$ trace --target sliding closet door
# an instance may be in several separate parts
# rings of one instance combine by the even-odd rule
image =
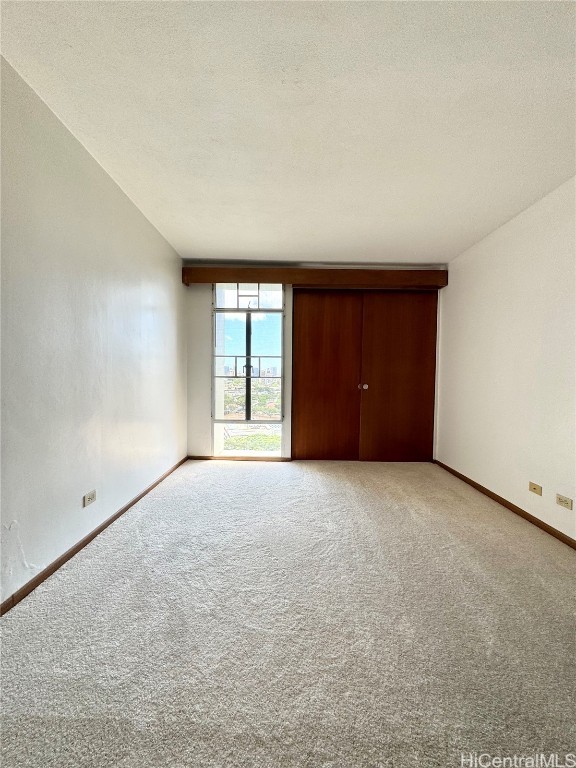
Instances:
[[[437,291],[425,292],[365,292],[364,297],[362,369],[362,382],[368,389],[362,389],[360,443],[360,459],[376,461],[431,461],[433,457],[433,443],[435,382]]]
[[[292,425],[292,457],[299,459],[358,459],[360,403],[361,391],[358,387],[360,382],[362,335],[362,292],[301,290],[294,293]]]

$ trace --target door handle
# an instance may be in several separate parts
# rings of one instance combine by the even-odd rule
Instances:
[[[369,388],[368,384],[359,384],[358,386],[358,390],[359,389],[367,390]]]

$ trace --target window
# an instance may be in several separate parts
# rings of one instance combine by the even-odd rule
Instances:
[[[282,284],[222,283],[214,286],[213,426],[214,432],[214,455],[245,456],[281,456],[283,408],[283,349],[284,293]]]

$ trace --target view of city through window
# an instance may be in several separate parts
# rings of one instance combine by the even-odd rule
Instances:
[[[247,284],[215,284],[214,335],[214,455],[280,455],[282,427],[282,354],[283,292],[281,285]]]

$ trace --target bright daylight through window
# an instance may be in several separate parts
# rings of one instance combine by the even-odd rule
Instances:
[[[283,327],[284,293],[282,284],[220,283],[214,286],[213,435],[214,439],[213,452],[215,456],[280,456],[283,412]]]

